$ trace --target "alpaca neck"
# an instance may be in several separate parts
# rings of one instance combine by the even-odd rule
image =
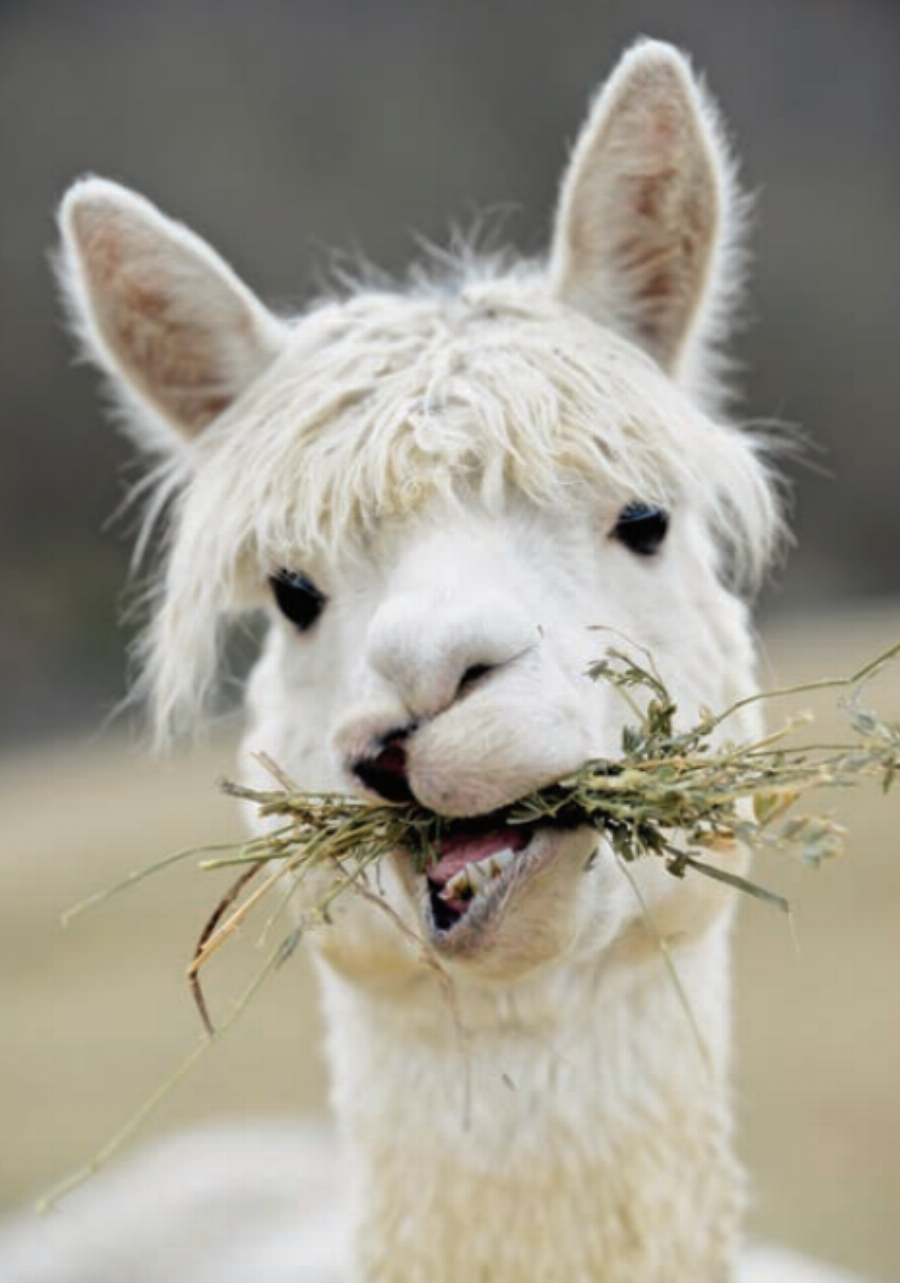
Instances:
[[[429,972],[399,990],[365,991],[326,970],[335,1099],[349,1161],[349,1185],[355,1213],[356,1283],[668,1283],[677,1278],[702,1283],[729,1281],[742,1186],[730,1149],[730,1123],[726,1089],[728,932],[722,923],[681,953],[676,964],[706,1051],[659,956],[618,968],[547,969],[509,987],[456,987],[454,1003]]]

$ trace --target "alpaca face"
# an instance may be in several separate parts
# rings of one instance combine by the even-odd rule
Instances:
[[[512,830],[496,818],[497,809],[596,755],[615,755],[628,711],[620,696],[584,675],[608,644],[649,650],[686,717],[748,691],[752,666],[744,609],[723,582],[763,567],[776,523],[770,487],[751,440],[703,413],[715,402],[715,349],[734,282],[730,261],[740,207],[714,111],[675,50],[645,42],[626,55],[591,112],[566,173],[548,261],[514,266],[466,261],[448,278],[395,294],[365,290],[285,324],[268,312],[209,247],[135,195],[98,179],[76,185],[63,207],[63,276],[74,315],[96,360],[114,378],[143,444],[165,458],[155,512],[175,501],[170,555],[146,654],[147,683],[163,736],[196,709],[214,674],[219,624],[230,613],[262,608],[272,621],[264,653],[250,681],[251,747],[263,749],[305,788],[343,788],[391,800],[413,796],[448,821],[434,866],[422,876],[399,854],[380,877],[384,897],[414,935],[454,965],[510,977],[559,955],[598,950],[636,935],[635,889],[591,833],[541,827]],[[420,964],[396,923],[357,899],[343,909],[348,929],[327,933],[322,948],[361,979]],[[646,860],[633,874],[661,932],[701,931],[721,894],[708,884],[683,886]]]
[[[640,536],[623,531],[635,509],[602,492],[574,496],[567,510],[543,509],[514,493],[494,512],[477,499],[435,504],[372,538],[365,555],[303,568],[306,584],[316,583],[317,618],[296,623],[294,602],[275,599],[273,633],[250,688],[254,723],[247,747],[266,750],[303,784],[396,800],[412,796],[448,820],[432,869],[417,874],[407,854],[397,853],[378,886],[411,931],[441,957],[477,972],[510,977],[562,954],[594,952],[639,931],[641,911],[633,890],[610,852],[590,831],[544,826],[510,828],[497,818],[496,810],[573,770],[589,756],[618,756],[623,725],[633,716],[620,693],[587,677],[588,666],[611,645],[651,652],[689,719],[703,706],[718,707],[750,683],[750,654],[742,609],[718,582],[712,548],[687,500],[673,507],[665,537],[658,509],[648,508]],[[371,907],[348,899],[336,929],[321,935],[330,958],[361,978],[378,974],[393,946],[403,956],[409,943]],[[646,863],[631,874],[667,931],[700,930],[721,900],[712,886],[680,883]]]

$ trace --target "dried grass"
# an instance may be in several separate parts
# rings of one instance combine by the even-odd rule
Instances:
[[[842,852],[844,832],[830,816],[797,812],[796,804],[813,792],[875,781],[887,792],[900,770],[900,723],[885,720],[861,704],[864,687],[900,650],[899,643],[848,678],[830,679],[747,698],[718,714],[708,713],[686,731],[677,729],[677,708],[648,655],[643,664],[614,649],[591,669],[593,679],[609,681],[628,700],[635,719],[623,732],[620,757],[588,760],[579,771],[521,799],[496,814],[498,824],[549,824],[593,827],[626,866],[644,855],[660,858],[670,873],[681,878],[689,871],[721,881],[786,911],[784,898],[703,856],[740,846],[785,852],[814,867]],[[373,894],[365,874],[390,852],[404,850],[421,872],[433,861],[446,819],[413,804],[374,804],[342,795],[303,793],[270,761],[263,759],[278,786],[269,792],[226,782],[227,793],[256,804],[260,819],[269,825],[274,817],[283,821],[231,854],[203,861],[203,869],[239,866],[241,873],[204,928],[188,973],[206,1028],[213,1031],[198,978],[203,966],[276,886],[283,888],[274,918],[313,870],[330,872],[330,887],[303,917],[301,928],[329,921],[333,902],[352,887]],[[850,731],[848,743],[795,745],[786,741],[805,719],[794,719],[759,741],[741,744],[721,742],[723,726],[746,704],[830,687],[849,690],[843,701]],[[243,888],[265,869],[265,879],[236,908],[232,907]]]

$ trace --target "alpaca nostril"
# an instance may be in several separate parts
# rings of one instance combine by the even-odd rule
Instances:
[[[365,787],[377,793],[386,801],[400,803],[414,801],[414,796],[407,780],[407,754],[404,744],[396,737],[391,737],[375,756],[361,759],[354,765],[354,772]]]
[[[485,663],[474,663],[465,670],[459,683],[458,694],[462,694],[491,671],[492,665]]]

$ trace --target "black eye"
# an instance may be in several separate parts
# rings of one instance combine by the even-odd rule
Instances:
[[[611,535],[632,552],[640,556],[649,557],[658,552],[664,541],[669,527],[669,517],[666,511],[660,508],[640,503],[631,503],[622,510]]]
[[[327,599],[313,583],[302,574],[281,570],[269,580],[278,607],[282,614],[302,631],[308,630],[315,622],[324,608]]]

